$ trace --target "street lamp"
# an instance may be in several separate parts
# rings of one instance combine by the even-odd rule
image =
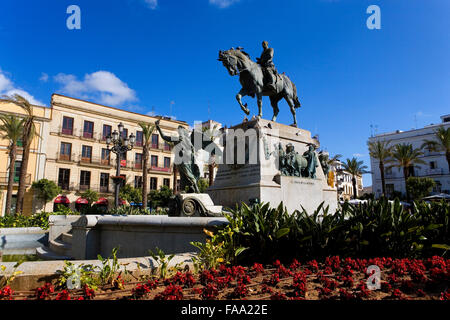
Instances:
[[[116,175],[113,179],[115,186],[115,207],[117,208],[119,205],[119,197],[120,185],[122,181],[120,174],[121,160],[127,152],[133,149],[135,141],[135,137],[133,133],[128,137],[123,138],[122,133],[124,129],[124,125],[120,122],[118,126],[118,131],[114,130],[111,135],[106,137],[107,149],[111,152],[116,153],[116,160],[117,166],[116,171]],[[113,146],[110,149],[110,144]]]

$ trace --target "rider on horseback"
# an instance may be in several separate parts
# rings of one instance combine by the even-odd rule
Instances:
[[[274,50],[273,48],[269,48],[267,41],[263,41],[262,45],[264,50],[263,51],[260,58],[256,58],[258,64],[261,65],[263,71],[265,87],[271,91],[276,91],[275,82],[276,84],[276,78],[278,73],[273,62]]]

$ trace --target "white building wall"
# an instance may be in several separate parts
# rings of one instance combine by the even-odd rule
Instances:
[[[414,176],[419,177],[428,177],[433,179],[442,186],[433,190],[433,194],[443,192],[450,193],[450,174],[447,161],[445,156],[445,152],[431,152],[424,150],[424,155],[420,158],[427,163],[425,164],[416,165],[414,171]],[[438,127],[443,126],[446,128],[450,127],[450,122],[448,121],[433,125],[428,126],[419,129],[406,131],[398,131],[391,133],[382,134],[369,138],[369,142],[375,141],[390,140],[392,145],[399,144],[412,144],[413,148],[420,148],[425,140],[436,140],[434,132]],[[402,168],[393,168],[390,170],[385,170],[385,176],[386,186],[393,185],[395,191],[406,193],[406,190]],[[382,193],[381,175],[379,168],[379,161],[371,157],[371,164],[373,191],[376,197],[380,197]],[[450,116],[443,116],[442,119],[446,119]]]

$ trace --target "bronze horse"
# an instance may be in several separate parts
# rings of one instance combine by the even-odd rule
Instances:
[[[284,74],[277,75],[277,80],[275,86],[277,90],[265,90],[264,85],[264,80],[263,71],[260,65],[253,61],[248,54],[240,49],[232,49],[225,51],[219,51],[219,59],[226,68],[231,76],[239,75],[239,78],[242,88],[236,96],[236,98],[242,110],[248,115],[251,114],[246,104],[244,105],[241,100],[243,96],[250,96],[254,98],[256,95],[259,110],[258,117],[262,118],[262,96],[269,96],[274,113],[271,121],[275,121],[279,112],[278,103],[283,97],[290,107],[291,112],[294,120],[292,126],[297,127],[296,112],[296,108],[301,107],[297,94],[297,89],[293,82]]]

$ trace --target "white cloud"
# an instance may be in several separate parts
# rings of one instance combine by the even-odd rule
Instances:
[[[38,79],[43,82],[47,82],[49,78],[49,75],[46,73],[42,72],[41,77]]]
[[[135,91],[129,88],[127,84],[122,81],[114,74],[108,71],[99,71],[85,75],[83,80],[78,80],[76,76],[71,74],[65,74],[61,73],[55,76],[54,80],[62,85],[61,91],[70,95],[76,95],[84,99],[91,98],[99,101],[100,103],[113,106],[119,105],[123,103],[137,100]]]
[[[212,5],[214,5],[220,8],[226,8],[230,6],[235,3],[239,2],[241,0],[209,0],[209,3]]]
[[[144,0],[144,1],[151,10],[155,10],[156,9],[158,4],[158,0]]]
[[[36,99],[36,98],[26,91],[20,88],[15,86],[12,80],[0,69],[0,96],[11,96],[14,94],[18,94],[22,96],[28,100],[31,104],[37,105],[41,105],[41,106],[45,105],[44,103]]]
[[[353,157],[364,157],[367,155],[359,153],[355,153],[354,152]]]

